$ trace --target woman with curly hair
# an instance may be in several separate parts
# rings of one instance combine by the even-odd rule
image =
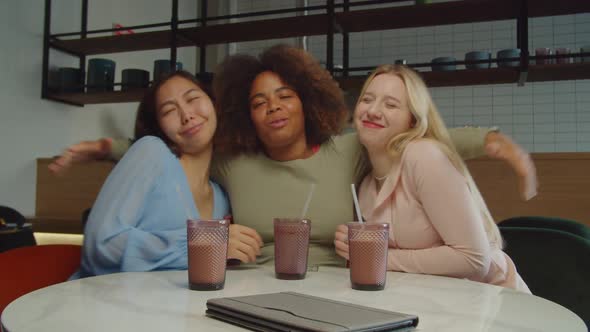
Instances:
[[[331,247],[335,227],[343,220],[353,220],[349,186],[358,179],[362,171],[360,146],[355,135],[336,136],[340,131],[348,114],[342,93],[337,84],[311,55],[299,49],[281,45],[268,49],[258,57],[239,55],[229,57],[219,65],[213,84],[214,93],[219,96],[217,108],[220,125],[215,145],[219,162],[212,172],[230,192],[230,199],[235,222],[256,231],[267,245],[263,247],[258,262],[272,257],[273,249],[272,245],[273,237],[272,218],[279,217],[299,216],[311,184],[317,184],[307,215],[312,221],[311,244],[309,250],[310,264],[341,264]]]
[[[336,226],[353,218],[349,184],[359,182],[365,172],[366,161],[356,134],[339,135],[349,115],[342,92],[333,78],[310,54],[300,49],[280,44],[266,50],[257,57],[245,55],[229,56],[218,66],[213,83],[218,119],[218,126],[215,137],[215,154],[210,174],[228,191],[235,223],[230,229],[229,257],[245,262],[266,262],[273,258],[273,236],[272,219],[276,217],[299,216],[311,184],[317,185],[306,216],[313,221],[309,259],[310,264],[344,264],[334,251],[333,243]],[[508,160],[522,177],[535,174],[527,154],[520,154],[521,149],[506,137],[492,130],[476,128],[455,129],[455,143],[464,158],[480,156],[486,153]],[[53,164],[54,170],[61,171],[73,161],[110,157],[118,159],[129,145],[126,141],[104,139],[100,141],[78,143],[68,149],[64,156]],[[265,244],[260,248],[261,237]]]

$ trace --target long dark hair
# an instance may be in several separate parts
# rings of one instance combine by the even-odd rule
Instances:
[[[185,71],[176,71],[165,76],[151,86],[143,97],[138,107],[135,124],[134,137],[134,141],[138,140],[143,137],[148,135],[158,137],[163,140],[175,155],[179,156],[181,152],[178,146],[168,138],[159,125],[156,100],[157,92],[161,86],[174,77],[181,77],[193,83],[197,86],[214,102],[214,99],[209,87],[198,80],[191,74]]]

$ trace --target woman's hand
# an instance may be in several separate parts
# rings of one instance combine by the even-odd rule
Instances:
[[[253,229],[245,226],[234,224],[230,224],[229,230],[228,259],[238,259],[242,262],[247,263],[256,261],[256,256],[260,255],[260,249],[263,245],[262,237]]]
[[[94,141],[84,141],[73,145],[69,147],[57,158],[53,160],[51,164],[48,165],[49,170],[56,174],[62,174],[71,166],[76,163],[98,160],[107,158],[111,150],[113,138],[104,138]]]
[[[348,235],[348,228],[345,224],[340,224],[336,229],[334,242],[336,253],[347,260],[349,260],[349,256]]]
[[[487,134],[485,146],[486,152],[489,157],[504,160],[515,170],[519,180],[519,189],[524,200],[528,200],[537,195],[538,181],[535,166],[528,152],[523,148],[511,140],[509,137],[498,132],[491,132]]]

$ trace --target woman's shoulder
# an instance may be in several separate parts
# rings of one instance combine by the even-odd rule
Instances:
[[[160,157],[165,156],[174,157],[174,154],[162,139],[158,137],[154,136],[145,136],[132,143],[130,149],[125,155],[132,153],[133,154],[151,155]]]
[[[442,162],[447,162],[450,160],[444,150],[445,148],[443,144],[433,139],[427,138],[420,138],[408,143],[402,155],[403,162],[407,164],[426,163],[432,163],[436,164]]]
[[[142,152],[149,153],[147,152],[158,153],[168,153],[172,154],[171,150],[168,147],[161,138],[154,136],[144,136],[132,144],[128,152],[136,151],[138,152]]]
[[[362,146],[359,140],[358,136],[356,132],[350,132],[335,136],[330,137],[329,143],[324,143],[321,147],[328,146],[334,147],[331,149],[323,149],[326,150],[334,150],[341,154],[345,156],[351,155],[355,157],[360,153]]]
[[[132,144],[130,148],[118,164],[142,164],[142,168],[150,168],[155,167],[160,168],[178,159],[176,157],[162,139],[154,136],[144,136]]]
[[[354,132],[349,132],[343,133],[339,135],[333,136],[331,138],[332,142],[338,146],[355,146],[360,145],[356,131],[352,131]]]

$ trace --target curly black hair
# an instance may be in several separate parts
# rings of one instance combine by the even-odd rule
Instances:
[[[282,80],[296,91],[302,102],[304,115],[306,139],[309,145],[318,145],[327,141],[334,135],[340,133],[346,120],[348,113],[343,94],[337,83],[312,55],[301,49],[286,45],[276,45],[264,51],[257,57],[241,54],[227,57],[217,68],[213,82],[213,89],[217,102],[218,126],[215,138],[216,151],[228,154],[253,153],[264,151],[264,146],[257,136],[254,125],[250,117],[249,96],[252,84],[257,75],[265,71],[275,72]]]

